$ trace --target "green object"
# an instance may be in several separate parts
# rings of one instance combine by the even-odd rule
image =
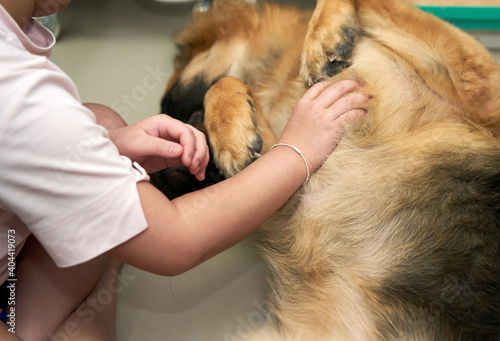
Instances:
[[[469,30],[500,30],[500,6],[486,6],[482,7],[474,6],[426,6],[422,5],[417,7],[427,12],[431,13],[444,20],[449,22],[462,29]]]

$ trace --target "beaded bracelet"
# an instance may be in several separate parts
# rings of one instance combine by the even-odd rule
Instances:
[[[301,151],[296,147],[292,145],[283,143],[279,143],[274,145],[270,148],[271,151],[274,147],[281,146],[285,146],[291,148],[297,153],[301,156],[305,164],[307,172],[307,176],[305,182],[308,182],[310,175],[309,167],[307,162],[306,159]]]

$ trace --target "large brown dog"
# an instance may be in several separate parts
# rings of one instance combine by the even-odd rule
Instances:
[[[468,35],[403,1],[389,0],[319,0],[314,15],[265,3],[261,9],[242,1],[219,0],[209,12],[196,14],[193,21],[178,36],[179,53],[175,62],[176,69],[163,102],[164,112],[199,126],[207,132],[216,167],[227,177],[235,174],[275,143],[297,101],[310,83],[323,79],[358,79],[365,85],[363,90],[376,96],[367,106],[368,114],[362,122],[350,124],[343,139],[322,167],[260,231],[260,247],[269,265],[268,288],[269,309],[275,325],[281,334],[299,336],[304,340],[341,337],[351,340],[495,340],[500,330],[500,67],[484,48]]]

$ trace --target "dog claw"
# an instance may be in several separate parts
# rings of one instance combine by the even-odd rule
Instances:
[[[255,151],[256,150],[248,149],[248,151],[250,158],[255,159],[257,159],[261,157],[261,154]]]
[[[330,63],[331,61],[331,63],[338,59],[339,57],[338,55],[334,53],[330,53],[329,55],[328,53],[328,59]]]

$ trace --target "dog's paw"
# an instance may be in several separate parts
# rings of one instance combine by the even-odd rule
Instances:
[[[242,170],[260,156],[263,144],[256,122],[256,114],[253,102],[251,88],[235,77],[224,77],[215,83],[209,90],[205,96],[205,126],[214,160],[216,165],[225,177],[230,177]]]
[[[344,69],[350,66],[350,59],[356,39],[360,34],[360,30],[356,23],[356,17],[353,8],[352,13],[341,18],[335,17],[326,19],[323,13],[313,17],[310,22],[303,49],[301,59],[301,75],[305,82],[310,86],[315,83],[329,78],[340,72]]]

